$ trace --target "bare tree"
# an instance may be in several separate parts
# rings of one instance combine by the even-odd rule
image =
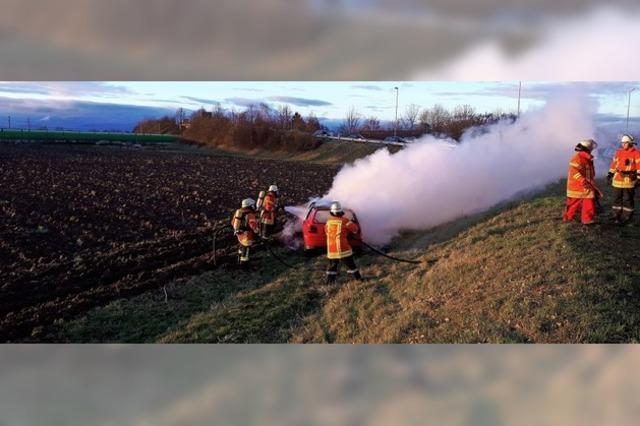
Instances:
[[[451,114],[440,104],[436,104],[430,109],[424,110],[420,116],[420,124],[427,129],[431,129],[437,132],[441,132],[445,131],[446,127],[449,122],[451,118]]]
[[[418,122],[418,118],[420,114],[420,107],[415,104],[410,104],[405,108],[405,112],[402,120],[405,127],[413,131],[415,127]]]
[[[372,116],[368,118],[367,118],[364,123],[362,127],[363,130],[370,131],[378,131],[382,129],[382,127],[379,119],[373,116]]]
[[[255,123],[255,122],[258,117],[258,111],[256,105],[251,104],[250,106],[249,104],[245,112],[245,116],[248,122],[251,123]]]
[[[455,108],[453,114],[453,118],[456,120],[471,120],[474,118],[475,112],[474,108],[468,104],[460,105]]]
[[[351,106],[348,110],[342,125],[340,127],[340,133],[348,135],[358,132],[360,125],[361,116],[355,107]]]
[[[312,111],[308,116],[306,120],[306,128],[307,132],[312,133],[316,131],[321,129],[322,127],[319,120]]]
[[[212,111],[212,116],[219,119],[225,117],[225,112],[220,103],[216,103]]]
[[[175,117],[175,121],[178,126],[181,126],[184,121],[185,121],[186,115],[186,114],[183,108],[179,108],[176,110]]]
[[[266,103],[263,102],[259,104],[259,115],[262,121],[269,122],[274,120],[274,112],[273,108]]]
[[[281,129],[288,129],[291,127],[292,115],[293,115],[288,105],[283,105],[278,108],[277,117],[277,122]]]

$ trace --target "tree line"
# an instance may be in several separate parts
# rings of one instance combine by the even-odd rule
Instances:
[[[517,118],[515,114],[497,110],[491,113],[477,113],[474,108],[468,104],[457,106],[453,110],[449,110],[439,104],[423,109],[415,104],[409,104],[396,121],[389,122],[385,125],[375,116],[364,117],[353,106],[348,110],[343,121],[337,131],[342,135],[359,134],[367,138],[380,139],[395,133],[400,136],[410,137],[418,137],[425,134],[433,134],[452,138],[458,140],[470,128],[492,124],[504,119],[513,121]]]
[[[319,130],[327,130],[313,114],[304,117],[286,105],[275,108],[263,103],[246,107],[244,111],[226,110],[217,105],[210,112],[202,108],[188,115],[181,107],[174,116],[165,116],[158,119],[144,119],[133,128],[135,133],[151,133],[172,134],[180,136],[184,141],[213,146],[246,149],[257,149],[295,151],[303,151],[316,148],[320,142],[312,134]],[[397,121],[383,123],[375,116],[364,117],[354,106],[348,109],[342,122],[336,132],[344,136],[358,134],[366,138],[381,139],[394,134],[406,137],[417,137],[428,134],[450,137],[458,141],[467,129],[491,124],[503,119],[516,120],[516,114],[497,111],[490,113],[479,113],[469,105],[461,105],[449,110],[438,104],[424,109],[414,104],[407,105]]]
[[[166,133],[178,135],[185,141],[220,147],[296,151],[302,151],[316,148],[319,142],[312,134],[322,128],[318,119],[313,115],[305,117],[285,105],[275,109],[266,104],[250,105],[243,111],[227,111],[218,106],[209,112],[202,108],[187,116],[183,109],[178,109],[174,117],[166,116],[159,119],[151,119],[143,120],[135,126],[134,133]]]

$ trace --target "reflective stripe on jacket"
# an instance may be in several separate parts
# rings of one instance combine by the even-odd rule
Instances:
[[[613,187],[620,188],[634,188],[638,177],[637,175],[640,170],[640,151],[631,146],[629,149],[620,148],[615,154],[611,162],[609,173],[614,173],[612,183]]]
[[[325,225],[325,231],[327,239],[327,257],[330,259],[340,259],[353,255],[352,249],[348,241],[348,233],[357,233],[359,226],[345,217],[338,217],[332,216],[327,221]]]
[[[278,205],[278,200],[277,195],[273,192],[267,192],[266,196],[265,196],[260,217],[261,223],[271,225],[275,224],[275,215]]]
[[[569,163],[567,181],[567,197],[572,198],[593,198],[595,197],[593,189],[589,183],[595,178],[595,172],[593,162],[593,156],[587,152],[579,151],[572,157]]]

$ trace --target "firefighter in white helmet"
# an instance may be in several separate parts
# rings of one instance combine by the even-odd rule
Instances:
[[[640,152],[635,147],[635,141],[632,135],[625,134],[620,138],[621,147],[615,154],[611,162],[610,169],[607,178],[608,183],[612,185],[614,191],[613,214],[613,219],[615,223],[623,225],[629,222],[633,216],[634,210],[635,187],[640,181]]]
[[[332,283],[336,281],[338,272],[338,267],[341,260],[348,268],[347,273],[354,278],[362,281],[362,277],[354,260],[353,252],[348,240],[349,233],[356,233],[359,229],[358,225],[344,216],[344,212],[340,203],[335,200],[330,207],[330,216],[325,225],[325,230],[327,241],[327,257],[329,260],[329,266],[326,273],[328,283]]]
[[[239,245],[238,254],[238,262],[241,266],[246,265],[250,258],[250,248],[255,242],[258,230],[258,225],[255,208],[255,201],[250,198],[242,200],[241,208],[236,210],[232,222],[234,233],[237,237]]]
[[[277,185],[270,185],[264,197],[264,199],[260,213],[260,235],[264,238],[270,238],[271,235],[276,224],[276,213],[278,208],[279,190]]]

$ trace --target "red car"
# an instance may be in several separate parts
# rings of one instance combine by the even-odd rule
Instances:
[[[302,232],[305,250],[321,249],[326,248],[325,222],[330,218],[330,204],[317,204],[314,202],[309,205],[309,209],[302,225]],[[360,240],[362,240],[361,229],[355,234],[350,234],[348,239],[352,248],[359,249],[362,245]],[[344,209],[345,216],[350,220],[359,225],[356,214],[351,209]]]

